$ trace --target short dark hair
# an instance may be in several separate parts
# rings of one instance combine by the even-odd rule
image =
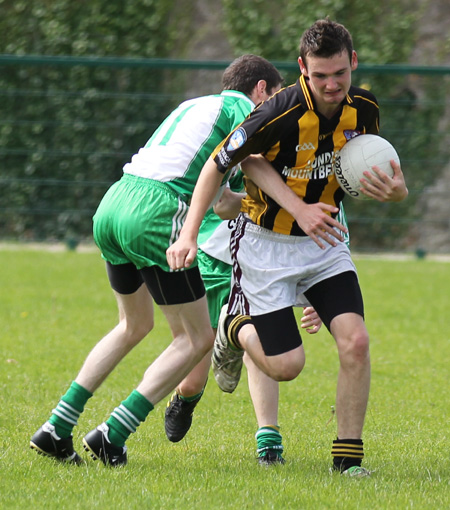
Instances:
[[[342,24],[332,21],[328,18],[318,20],[308,29],[303,34],[300,41],[300,55],[306,67],[306,58],[309,56],[328,58],[346,51],[351,61],[353,50],[353,43],[351,35],[347,29]]]
[[[282,84],[284,80],[277,69],[270,62],[263,58],[252,54],[246,54],[234,60],[226,69],[223,74],[222,81],[222,86],[224,90],[235,90],[250,95],[260,79],[266,81],[266,87],[269,92],[274,88]]]

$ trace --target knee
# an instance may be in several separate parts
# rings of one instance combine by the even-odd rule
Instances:
[[[369,337],[366,331],[353,332],[348,339],[338,342],[338,346],[341,359],[350,363],[365,363],[369,358]]]
[[[369,354],[369,337],[366,331],[356,334],[353,337],[350,342],[351,351],[353,355],[356,359],[363,360],[367,358]]]
[[[290,381],[296,378],[300,374],[303,369],[305,364],[305,360],[304,356],[290,357],[285,356],[277,362],[272,364],[270,368],[270,375],[274,380],[279,382],[284,381]]]
[[[125,317],[121,322],[121,326],[123,329],[125,342],[133,346],[137,344],[150,333],[154,326],[154,322],[152,316],[147,318],[141,318],[138,320],[128,320]]]
[[[190,333],[183,331],[174,334],[173,341],[177,344],[185,346],[198,362],[199,362],[213,349],[215,336],[213,330],[208,328],[194,333]]]

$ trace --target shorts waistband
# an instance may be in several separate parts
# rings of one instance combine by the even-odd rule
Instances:
[[[245,213],[241,213],[238,220],[245,224],[245,231],[250,233],[255,234],[259,237],[282,243],[291,244],[302,243],[311,241],[311,238],[308,236],[294,236],[283,234],[269,230],[256,224],[251,220],[248,217]]]
[[[187,197],[181,195],[176,192],[169,186],[166,183],[148,178],[142,177],[127,173],[123,173],[121,180],[125,182],[154,188],[160,189],[170,194],[174,197],[178,198],[187,203],[188,202]]]

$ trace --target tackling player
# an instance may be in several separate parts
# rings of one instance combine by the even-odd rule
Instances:
[[[194,187],[203,164],[217,144],[245,118],[255,105],[268,98],[283,80],[276,68],[263,58],[252,55],[244,55],[233,62],[223,74],[223,93],[186,101],[170,114],[155,132],[146,145],[124,167],[124,176],[109,189],[100,204],[94,217],[94,238],[106,262],[108,277],[118,304],[119,322],[90,352],[76,378],[53,410],[49,419],[31,438],[30,446],[38,452],[65,462],[80,463],[81,459],[74,449],[72,433],[88,400],[116,366],[153,328],[153,300],[159,305],[169,324],[173,338],[171,343],[148,368],[136,389],[113,410],[107,421],[88,433],[83,439],[84,447],[96,459],[113,466],[127,464],[126,440],[146,418],[155,405],[170,393],[192,369],[212,348],[214,337],[209,318],[204,286],[196,262],[188,270],[172,271],[166,260],[166,248],[177,238],[187,212]],[[227,176],[223,176],[222,185],[226,186]]]

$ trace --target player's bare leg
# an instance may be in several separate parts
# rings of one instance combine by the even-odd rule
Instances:
[[[337,388],[336,409],[338,424],[338,437],[347,438],[345,437],[361,438],[368,401],[370,384],[370,368],[369,337],[361,317],[356,314],[342,314],[331,321],[331,331],[336,340],[339,355],[340,365]]]
[[[245,353],[244,360],[247,369],[249,390],[252,400],[257,421],[259,427],[270,424],[274,425],[278,425],[279,384],[265,374],[257,367],[249,356]]]
[[[279,384],[261,371],[247,354],[244,354],[244,362],[247,368],[248,380],[248,385],[258,425],[258,430],[256,434],[258,462],[262,465],[268,465],[284,463],[282,455],[283,451],[282,440],[278,423]]]
[[[177,392],[185,397],[192,397],[200,393],[203,389],[205,387],[209,372],[211,361],[211,356],[212,350],[210,350],[185,378],[179,384],[176,389]]]
[[[359,468],[363,455],[363,449],[362,434],[369,395],[370,381],[370,368],[369,337],[361,316],[353,313],[348,313],[337,316],[332,320],[330,329],[336,341],[339,355],[340,368],[338,377],[336,399],[337,431],[337,439],[333,443],[332,453],[334,461],[334,467],[342,472],[346,471],[349,467],[367,471]]]
[[[247,353],[258,367],[269,377],[277,381],[289,381],[294,379],[299,375],[303,368],[305,363],[305,357],[303,345],[282,354],[267,357],[261,345],[259,337],[253,325],[249,324],[242,327],[239,332],[239,342],[241,346]]]
[[[194,409],[200,400],[207,382],[211,361],[211,356],[212,350],[210,350],[185,378],[180,382],[167,405],[165,413],[165,430],[167,438],[173,442],[177,442],[183,439],[191,427]]]
[[[260,464],[270,464],[282,462],[282,455],[283,451],[282,440],[278,423],[279,383],[268,376],[258,368],[246,352],[244,355],[244,362],[246,366],[248,375],[248,384],[259,429],[256,435],[259,460]],[[309,334],[315,334],[321,329],[322,322],[313,307],[305,307],[300,322],[301,328]]]
[[[119,313],[119,322],[117,326],[98,342],[88,355],[78,375],[53,411],[49,420],[31,437],[30,446],[39,453],[53,457],[63,462],[81,464],[81,459],[73,448],[72,432],[77,423],[86,403],[95,391],[118,364],[151,330],[153,326],[153,303],[146,286],[142,285],[137,291],[131,294],[124,295],[114,292],[117,301]]]
[[[97,389],[116,366],[153,328],[154,317],[153,302],[147,287],[144,283],[135,293],[127,295],[120,294],[114,291],[118,306],[119,314],[119,324],[101,340],[91,351],[85,361],[75,381],[84,388],[92,393]]]
[[[214,339],[214,334],[210,324],[206,303],[206,296],[194,302],[178,305],[160,306],[169,323],[173,337],[173,341],[159,357],[150,365],[137,389],[141,393],[154,405],[170,393],[211,349]]]
[[[161,309],[169,323],[173,337],[173,341],[147,369],[142,380],[135,390],[113,411],[107,421],[88,433],[83,440],[85,448],[93,458],[102,460],[105,465],[119,466],[127,463],[127,451],[125,443],[128,438],[146,418],[155,405],[176,387],[181,381],[210,350],[214,339],[213,331],[210,325],[205,296],[193,302],[177,305],[163,305]]]

